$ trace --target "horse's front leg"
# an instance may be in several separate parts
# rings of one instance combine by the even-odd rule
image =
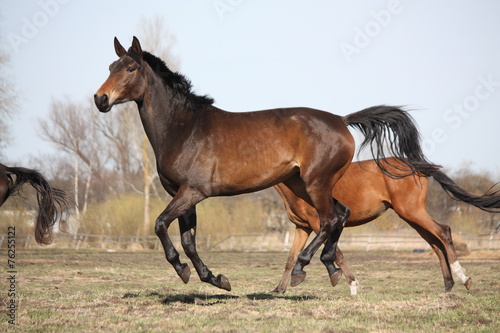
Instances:
[[[191,209],[206,197],[198,191],[188,186],[181,186],[181,187],[167,207],[156,220],[155,228],[155,232],[163,246],[167,261],[171,264],[184,283],[188,283],[190,276],[190,270],[188,264],[182,264],[180,261],[178,252],[173,245],[171,240],[167,232],[168,228],[173,220],[180,217]]]
[[[343,254],[338,246],[337,245],[336,251],[336,255],[335,262],[340,268],[345,276],[350,287],[351,295],[357,295],[357,291],[359,284],[355,277],[354,276],[350,271],[345,263],[343,258],[344,258]]]
[[[179,224],[181,236],[181,241],[184,251],[192,262],[202,282],[207,282],[219,288],[229,291],[232,289],[228,279],[224,275],[220,274],[218,276],[214,276],[213,274],[203,262],[198,255],[196,248],[196,229],[197,219],[195,207],[190,209],[183,215],[179,217]]]

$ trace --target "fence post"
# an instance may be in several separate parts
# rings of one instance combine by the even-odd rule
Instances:
[[[210,234],[206,236],[206,249],[207,251],[210,247],[210,240],[211,236]]]
[[[82,243],[85,238],[85,236],[83,235],[79,236],[76,236],[76,248],[75,246],[76,251],[78,251]]]
[[[26,236],[25,245],[24,243],[24,248],[28,248],[28,245],[31,239],[31,234],[27,234]]]

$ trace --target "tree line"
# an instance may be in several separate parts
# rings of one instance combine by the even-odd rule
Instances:
[[[71,196],[74,219],[70,231],[91,234],[128,235],[154,235],[154,220],[166,206],[171,199],[162,188],[157,175],[154,155],[143,130],[136,107],[133,103],[122,105],[111,114],[99,114],[90,100],[86,103],[75,102],[68,99],[53,99],[49,117],[39,121],[39,131],[42,138],[51,142],[58,149],[54,156],[38,156],[29,164],[43,170],[54,186],[65,190]],[[293,228],[287,217],[280,197],[272,189],[233,198],[220,198],[208,200],[199,205],[199,222],[198,234],[203,235],[210,234],[214,241],[230,234],[241,233],[262,233],[272,231],[283,232]],[[471,233],[486,233],[496,228],[499,220],[493,215],[450,198],[438,185],[431,182],[427,205],[428,210],[435,220],[452,225],[453,231]],[[486,172],[475,172],[468,164],[452,172],[445,170],[461,187],[473,193],[485,193],[496,181]],[[389,215],[384,215],[374,224],[380,230],[397,229],[406,224]]]

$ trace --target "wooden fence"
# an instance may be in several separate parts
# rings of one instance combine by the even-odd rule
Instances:
[[[148,249],[161,250],[161,244],[156,236],[118,236],[81,234],[71,235],[57,232],[54,236],[54,242],[48,247],[65,248],[72,248],[76,250],[90,248],[104,249],[109,251],[122,250],[127,250],[131,251]],[[240,234],[230,236],[212,243],[210,236],[197,236],[197,248],[201,251],[242,251],[253,252],[276,251],[288,251],[291,246],[291,240],[289,235],[273,234]],[[430,250],[429,246],[420,236],[406,236],[369,234],[367,235],[342,235],[339,245],[342,250],[395,250]],[[470,250],[489,250],[500,249],[500,233],[494,233],[478,235],[460,235]],[[14,238],[17,248],[30,248],[38,246],[35,241],[33,235],[16,234]],[[0,248],[7,248],[8,235],[0,234]],[[181,250],[180,236],[170,236],[174,245]]]

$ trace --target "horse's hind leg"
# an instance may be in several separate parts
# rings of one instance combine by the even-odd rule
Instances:
[[[410,212],[404,212],[404,215],[397,211],[397,213],[415,229],[431,246],[438,256],[443,274],[445,286],[445,291],[451,291],[454,283],[451,275],[451,271],[459,278],[467,289],[470,289],[472,279],[466,275],[466,273],[458,261],[451,235],[451,229],[446,225],[441,224],[432,219],[425,210],[417,210]]]
[[[186,254],[192,262],[202,282],[207,282],[219,288],[229,291],[232,289],[228,279],[224,275],[220,274],[216,278],[213,274],[202,261],[199,256],[196,249],[196,221],[197,217],[195,208],[194,207],[178,218],[181,235],[181,243]]]
[[[321,254],[320,259],[327,268],[330,278],[332,286],[336,285],[341,277],[342,271],[334,266],[334,262],[336,261],[337,246],[338,240],[343,229],[343,226],[350,214],[350,209],[346,206],[334,199],[336,212],[339,219],[338,226],[330,235]]]
[[[284,272],[281,280],[277,287],[271,292],[274,293],[284,293],[287,287],[290,282],[292,270],[297,260],[298,255],[303,249],[312,230],[310,229],[305,229],[300,227],[296,227],[295,235],[291,249],[286,263]]]
[[[292,271],[291,286],[293,287],[298,285],[305,279],[306,275],[305,271],[302,269],[308,264],[309,264],[313,256],[320,246],[326,241],[326,243],[320,258],[325,265],[331,279],[336,276],[338,270],[334,265],[336,244],[342,230],[344,221],[342,216],[336,212],[334,202],[329,192],[328,197],[324,200],[322,205],[317,202],[313,206],[317,209],[320,220],[320,227],[319,231],[308,246],[299,254],[297,261]]]
[[[454,286],[454,282],[450,268],[448,260],[446,256],[446,251],[442,242],[436,237],[420,226],[415,224],[410,224],[421,236],[425,240],[426,240],[438,257],[443,277],[445,289],[446,292],[451,291],[452,287]]]

